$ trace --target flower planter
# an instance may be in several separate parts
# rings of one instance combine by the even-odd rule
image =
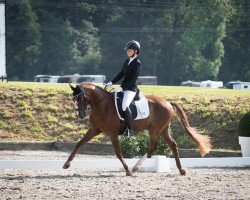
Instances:
[[[250,157],[250,137],[245,137],[239,136],[239,143],[241,146],[242,156],[245,157]]]

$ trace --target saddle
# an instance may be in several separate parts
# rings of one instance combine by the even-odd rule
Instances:
[[[137,120],[147,118],[149,115],[149,109],[148,102],[144,95],[138,90],[134,98],[129,107],[131,111],[133,120]],[[124,114],[122,108],[122,102],[124,94],[122,90],[121,92],[115,92],[114,99],[115,97],[115,104],[116,110],[118,115],[121,120],[124,120]]]

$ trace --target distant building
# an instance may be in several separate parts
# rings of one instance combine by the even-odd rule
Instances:
[[[137,84],[140,85],[157,85],[157,76],[139,76],[137,80]]]
[[[226,88],[231,89],[247,90],[250,90],[250,82],[233,81],[230,81],[232,82],[228,82],[226,85]]]
[[[221,81],[214,81],[208,80],[206,81],[202,81],[200,85],[200,87],[217,88],[223,88],[223,82]]]
[[[64,75],[59,77],[57,81],[59,83],[76,83],[78,78],[81,76],[79,74],[75,74],[73,75]]]
[[[34,81],[37,82],[41,82],[58,83],[78,83],[87,82],[100,83],[104,83],[106,80],[106,76],[102,75],[84,75],[74,74],[72,75],[55,76],[49,75],[39,75],[35,76]]]
[[[197,82],[189,80],[187,81],[185,81],[181,83],[181,86],[185,86],[196,87],[200,87],[201,82]]]
[[[181,86],[199,87],[217,88],[223,88],[223,82],[221,81],[214,81],[208,80],[199,82],[188,80],[190,81],[185,81],[181,83]]]
[[[60,76],[46,75],[37,75],[36,77],[35,75],[34,81],[37,82],[46,82],[53,83],[57,83],[57,81],[59,77]]]
[[[106,80],[106,76],[104,75],[80,75],[77,79],[77,83],[87,82],[98,83],[104,83]]]

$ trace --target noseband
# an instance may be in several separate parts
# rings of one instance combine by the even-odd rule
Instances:
[[[79,94],[73,96],[72,99],[75,103],[76,102],[80,95],[83,94],[84,106],[84,108],[79,108],[77,105],[76,111],[82,111],[86,112],[88,108],[87,109],[88,102],[84,94],[85,94],[85,92],[84,88],[82,88],[79,84],[78,88],[79,87],[81,91]]]

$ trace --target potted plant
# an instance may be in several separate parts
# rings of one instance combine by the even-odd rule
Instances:
[[[244,157],[250,157],[250,111],[249,111],[243,115],[240,120],[238,125],[238,129],[239,143],[241,145],[242,155]]]

